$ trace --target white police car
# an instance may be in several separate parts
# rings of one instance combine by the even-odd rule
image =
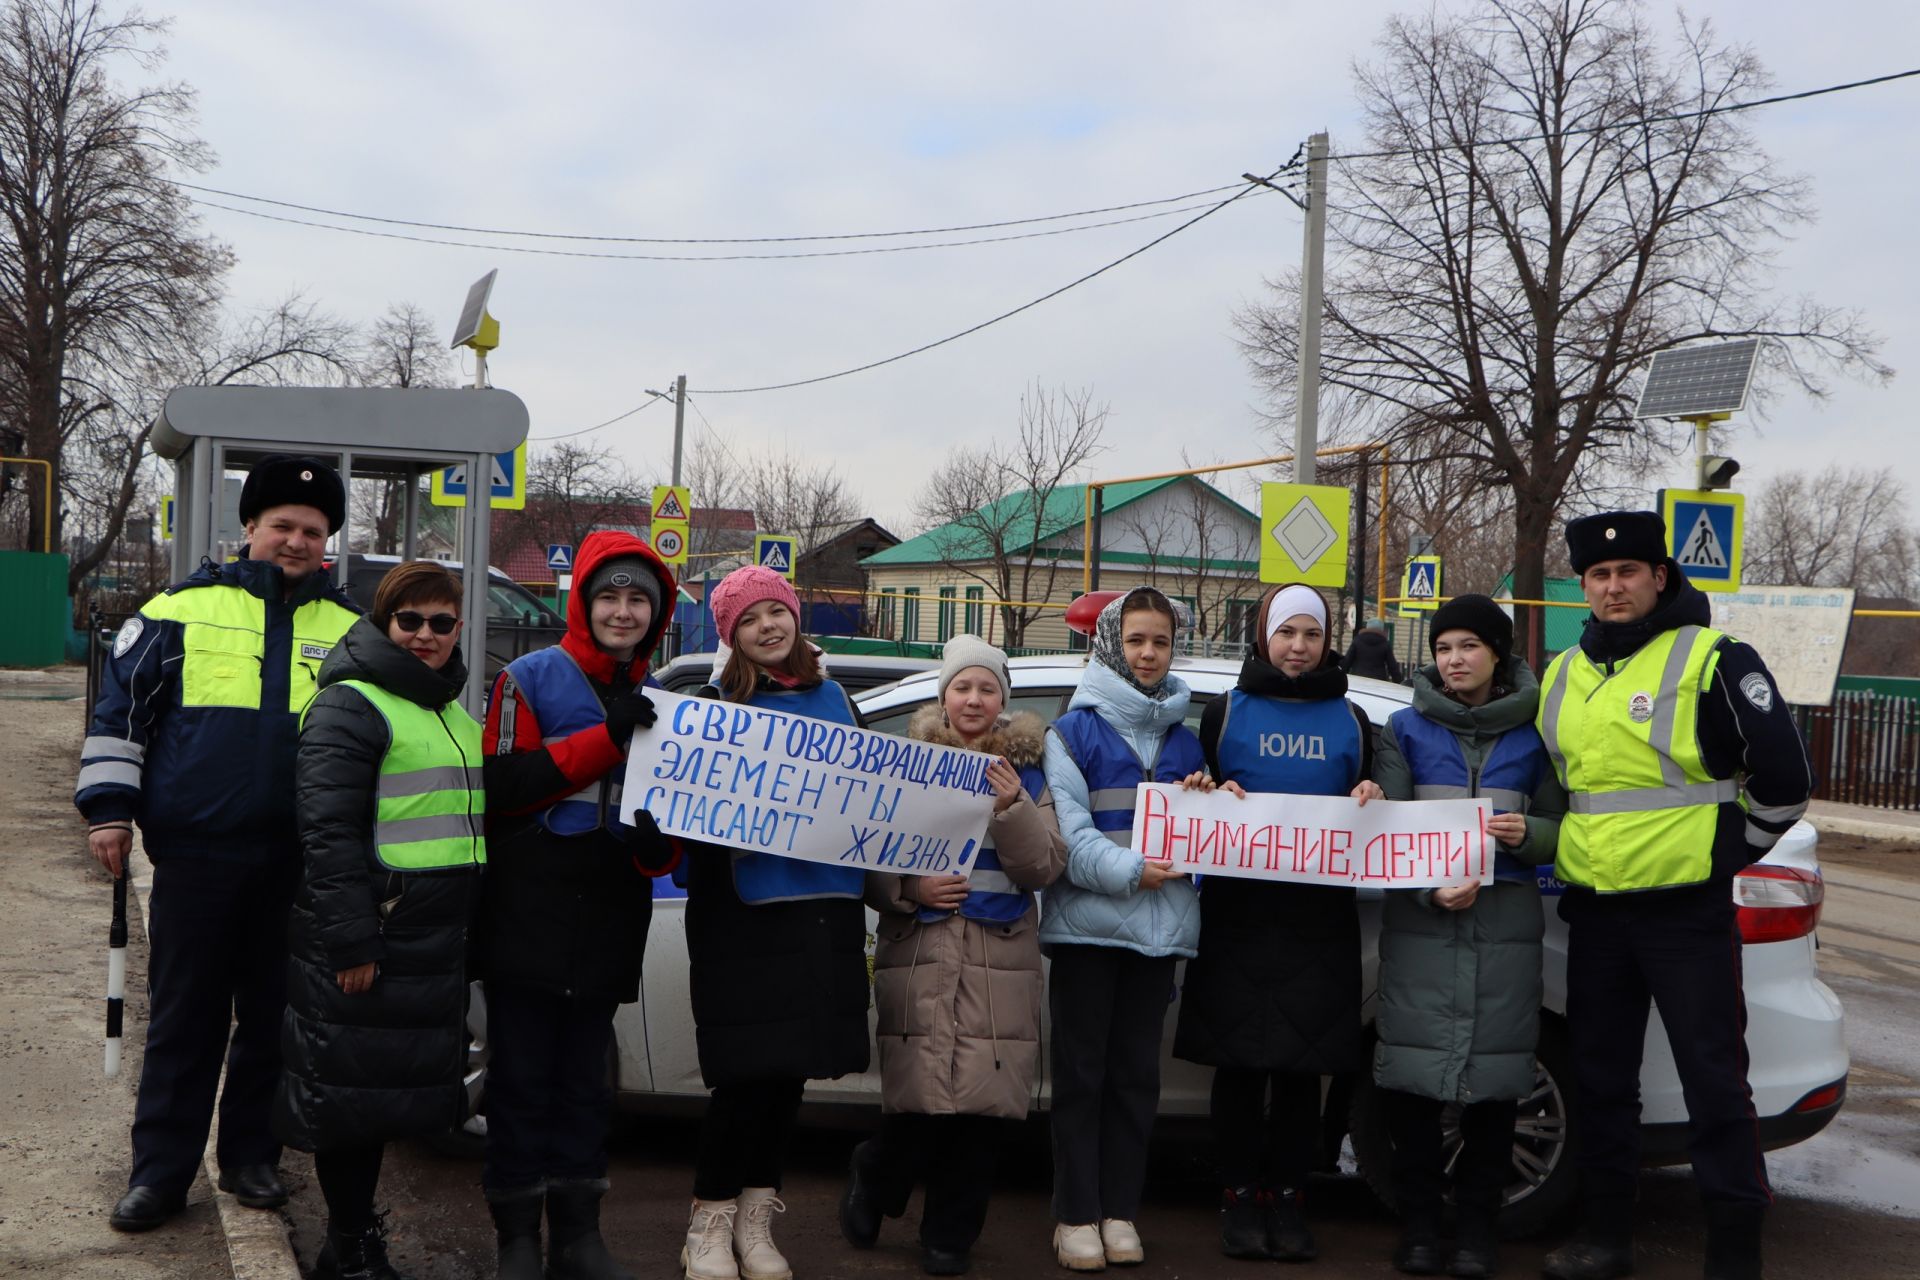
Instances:
[[[1823,896],[1813,828],[1801,822],[1768,857],[1735,880],[1743,937],[1751,1084],[1763,1142],[1770,1148],[1802,1141],[1825,1127],[1842,1105],[1849,1062],[1839,1002],[1814,971],[1814,935]],[[618,1090],[655,1104],[703,1104],[687,984],[682,891],[664,879],[658,882],[640,1003],[623,1007],[615,1021],[616,1053],[611,1068]],[[1571,1097],[1570,1057],[1565,1026],[1565,927],[1551,908],[1547,913],[1545,993],[1536,1090],[1521,1108],[1506,1214],[1509,1229],[1525,1232],[1544,1225],[1572,1204],[1576,1184],[1568,1145],[1579,1136],[1580,1117]],[[1686,1110],[1663,1027],[1656,1016],[1649,1022],[1642,1076],[1644,1150],[1649,1163],[1685,1163]],[[1336,1141],[1343,1110],[1359,1166],[1385,1197],[1390,1139],[1365,1072],[1333,1092],[1328,1111]],[[1011,709],[1032,711],[1048,722],[1065,709],[1085,660],[1063,655],[1013,660]],[[914,712],[936,699],[937,674],[930,662],[923,671],[856,696],[869,727],[901,733]],[[1164,1064],[1161,1115],[1204,1116],[1212,1073],[1169,1056]],[[1178,659],[1174,668],[1194,691],[1189,723],[1197,726],[1204,705],[1233,688],[1240,664],[1217,659]],[[811,1084],[806,1095],[815,1106],[878,1105],[878,1067],[866,1074]],[[1356,677],[1349,693],[1377,726],[1412,698],[1405,687]],[[1379,890],[1361,890],[1367,1021],[1372,1017],[1376,975]],[[1035,1106],[1047,1106],[1047,1073],[1040,1071]],[[1171,1046],[1177,1005],[1169,1008],[1163,1044]],[[1542,888],[1551,895],[1557,888],[1547,876]]]

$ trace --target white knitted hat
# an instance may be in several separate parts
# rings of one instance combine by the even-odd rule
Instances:
[[[939,697],[943,701],[949,684],[962,671],[971,667],[981,667],[991,672],[1001,684],[1003,700],[1010,699],[1012,693],[1007,655],[977,635],[962,633],[952,637],[944,645],[938,684]]]

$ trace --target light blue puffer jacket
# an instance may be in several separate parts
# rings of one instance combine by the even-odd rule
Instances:
[[[1158,890],[1139,890],[1142,856],[1111,841],[1095,827],[1090,811],[1088,784],[1057,734],[1047,734],[1044,767],[1060,828],[1069,848],[1066,873],[1044,892],[1040,939],[1043,944],[1084,944],[1125,947],[1149,955],[1195,956],[1199,934],[1198,896],[1190,879],[1169,880]],[[1154,702],[1100,663],[1090,662],[1070,703],[1070,708],[1090,707],[1128,742],[1145,766],[1152,768],[1167,730],[1185,720],[1191,691],[1177,676],[1169,675],[1170,695],[1162,702]]]

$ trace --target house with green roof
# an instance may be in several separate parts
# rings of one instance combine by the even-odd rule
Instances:
[[[959,632],[977,633],[998,644],[1024,649],[1069,649],[1081,640],[1065,627],[1064,610],[1082,591],[1086,484],[1010,494],[860,561],[868,580],[870,618],[874,634],[908,643],[939,643]],[[1258,515],[1194,476],[1106,485],[1098,540],[1101,589],[1151,585],[1186,603],[1196,616],[1196,635],[1222,642],[1242,634],[1258,596]]]

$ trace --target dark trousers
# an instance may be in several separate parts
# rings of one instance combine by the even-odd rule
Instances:
[[[513,1192],[552,1179],[597,1179],[605,1176],[612,1093],[608,1078],[608,1058],[616,1001],[600,999],[569,999],[539,990],[490,980],[486,985],[488,1039],[491,1047],[486,1094],[488,1136],[482,1182],[487,1192]]]
[[[1634,1195],[1640,1159],[1640,1071],[1650,1003],[1658,1008],[1670,1040],[1689,1116],[1689,1152],[1703,1200],[1761,1207],[1772,1202],[1748,1080],[1741,947],[1734,904],[1723,882],[1698,889],[1608,896],[1574,892],[1563,898],[1562,915],[1568,922],[1568,1020],[1581,1108],[1580,1171],[1586,1200],[1624,1202]]]
[[[315,1171],[326,1203],[330,1229],[343,1234],[365,1230],[375,1224],[374,1199],[384,1153],[384,1144],[376,1144],[323,1150],[314,1154]]]
[[[1210,1095],[1210,1115],[1221,1184],[1229,1188],[1262,1187],[1273,1190],[1303,1191],[1321,1143],[1321,1079],[1319,1075],[1217,1068]]]
[[[875,1169],[878,1197],[884,1206],[904,1206],[916,1181],[926,1187],[919,1240],[929,1248],[952,1252],[968,1252],[980,1235],[985,1222],[997,1149],[1012,1121],[993,1116],[896,1113],[884,1115],[879,1135],[868,1144]]]
[[[150,1017],[132,1131],[133,1163],[129,1183],[183,1196],[201,1163],[219,1091],[218,1164],[223,1167],[277,1162],[282,1147],[270,1130],[269,1115],[281,1065],[279,1038],[285,1003],[288,913],[301,866],[290,849],[257,866],[172,855],[156,865],[148,904]],[[223,1057],[227,1068],[224,1088],[219,1085]]]
[[[1092,1224],[1104,1218],[1135,1219],[1144,1189],[1148,1142],[1159,1098],[1162,1033],[1172,995],[1176,958],[1146,956],[1121,946],[1057,945],[1052,948],[1049,993],[1052,1032],[1051,1073],[1055,1220],[1070,1225]]]
[[[1444,1151],[1442,1121],[1445,1102],[1406,1092],[1381,1089],[1393,1145],[1392,1182],[1401,1216],[1410,1227],[1435,1228],[1449,1182]],[[1451,1179],[1457,1205],[1463,1217],[1475,1215],[1488,1220],[1500,1209],[1510,1168],[1518,1105],[1514,1100],[1484,1100],[1465,1105],[1458,1116],[1462,1142]]]
[[[762,1081],[739,1081],[714,1087],[703,1121],[696,1157],[693,1197],[702,1200],[725,1200],[737,1197],[744,1188],[780,1188],[786,1150],[804,1089],[805,1079],[781,1079]]]

